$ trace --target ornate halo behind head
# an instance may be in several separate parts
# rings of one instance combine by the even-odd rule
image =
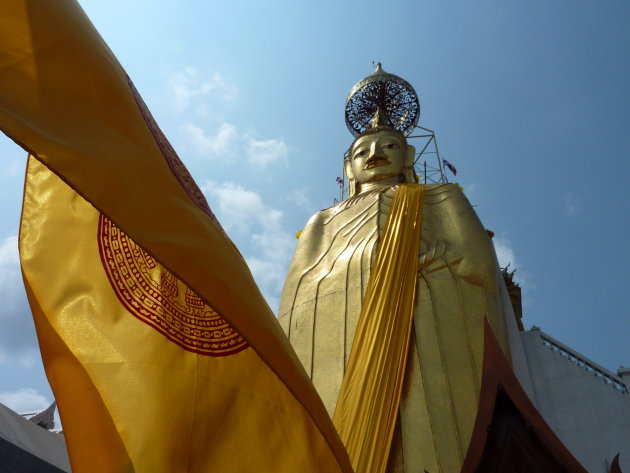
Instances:
[[[370,127],[371,121],[378,109],[385,113],[392,126],[406,135],[410,134],[419,120],[420,108],[418,97],[412,86],[405,80],[395,75],[383,71],[379,62],[376,71],[358,82],[351,90],[346,100],[345,107],[345,118],[347,127],[354,136],[358,137]]]

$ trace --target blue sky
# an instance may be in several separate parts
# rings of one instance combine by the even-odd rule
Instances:
[[[341,174],[342,155],[353,139],[344,124],[343,103],[352,84],[373,71],[372,61],[382,61],[384,69],[408,80],[420,95],[421,125],[436,131],[442,155],[458,168],[457,178],[488,229],[493,229],[500,260],[512,263],[524,292],[524,321],[527,328],[535,325],[614,372],[620,364],[630,365],[630,321],[626,291],[630,263],[628,186],[630,146],[627,137],[630,112],[629,2],[544,1],[514,2],[487,1],[417,2],[258,2],[82,0],[83,7],[131,77],[167,136],[204,190],[215,212],[245,257],[274,310],[296,240],[294,235],[315,211],[330,205],[338,192],[334,178]],[[16,244],[26,154],[3,136],[0,140],[0,306],[0,400],[23,412],[45,406],[53,398],[45,379],[19,273]]]

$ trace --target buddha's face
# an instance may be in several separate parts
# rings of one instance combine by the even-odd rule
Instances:
[[[409,158],[408,147],[398,132],[391,130],[384,130],[360,137],[354,144],[351,150],[349,161],[346,165],[346,172],[361,184],[382,180],[401,175]]]

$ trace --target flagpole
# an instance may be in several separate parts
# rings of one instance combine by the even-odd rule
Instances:
[[[436,153],[438,159],[437,159],[440,171],[441,177],[442,175],[445,179],[446,177],[443,170],[441,157],[439,153],[438,145],[436,137],[434,135],[434,142]],[[448,183],[448,179],[446,179],[447,181]]]

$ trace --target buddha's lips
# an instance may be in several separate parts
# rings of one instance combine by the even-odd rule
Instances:
[[[365,170],[373,168],[388,165],[392,163],[384,156],[373,156],[367,160],[365,165],[364,168]]]

